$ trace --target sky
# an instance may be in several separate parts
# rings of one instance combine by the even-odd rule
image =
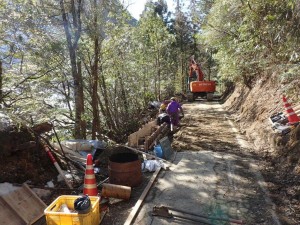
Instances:
[[[128,5],[128,10],[134,18],[138,20],[140,17],[140,15],[144,9],[145,4],[147,0],[122,0],[123,4],[126,8]],[[170,11],[174,11],[175,7],[175,4],[173,0],[166,0],[166,1],[168,5],[168,10]]]

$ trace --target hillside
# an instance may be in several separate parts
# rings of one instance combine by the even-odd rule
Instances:
[[[233,92],[228,98],[224,104],[224,106],[232,115],[240,129],[241,133],[246,135],[248,139],[253,145],[252,153],[267,162],[267,165],[262,172],[267,183],[272,196],[275,197],[274,202],[282,206],[277,209],[287,217],[292,216],[296,217],[299,210],[299,196],[300,184],[299,180],[300,170],[299,156],[300,148],[300,130],[299,125],[287,135],[282,135],[274,132],[269,117],[275,113],[281,112],[285,112],[284,106],[281,95],[285,94],[283,85],[276,81],[278,74],[274,73],[269,77],[264,77],[260,79],[254,84],[252,89],[242,86],[236,87]],[[289,219],[285,218],[286,224],[293,224]],[[294,106],[300,104],[296,102],[288,101]]]

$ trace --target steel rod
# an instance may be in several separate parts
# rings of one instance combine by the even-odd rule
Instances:
[[[211,223],[210,222],[203,219],[198,219],[184,216],[171,214],[173,217],[173,218],[176,217],[188,220],[195,222],[199,222],[209,225],[213,225],[215,224]]]
[[[238,220],[229,218],[227,219],[228,218],[213,217],[197,214],[189,212],[183,210],[177,209],[170,207],[165,207],[172,211],[176,211],[181,213],[188,214],[194,216],[202,217],[205,218],[215,220],[219,220],[233,223],[240,224],[244,224],[242,220]]]

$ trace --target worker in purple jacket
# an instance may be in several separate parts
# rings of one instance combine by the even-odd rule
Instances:
[[[171,101],[168,105],[166,110],[169,115],[171,119],[171,123],[175,126],[178,126],[179,124],[179,114],[181,111],[183,117],[184,115],[184,113],[181,105],[177,102],[175,97],[173,97],[172,96]]]

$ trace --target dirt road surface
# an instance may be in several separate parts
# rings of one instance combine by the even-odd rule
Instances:
[[[231,122],[230,117],[218,102],[195,101],[197,102],[184,104],[185,116],[182,120],[180,130],[175,134],[172,145],[174,150],[178,151],[175,160],[168,170],[162,170],[147,196],[133,224],[145,225],[178,224],[236,224],[228,222],[229,218],[241,220],[246,224],[276,225],[281,223],[275,211],[275,206],[270,198],[262,176],[259,171],[263,161],[253,155],[251,146],[238,131]],[[153,206],[166,206],[185,211],[182,213],[170,210],[168,212],[173,214],[172,218],[152,216]],[[210,218],[192,217],[185,212],[204,216]],[[212,217],[222,218],[226,220],[217,220]],[[187,220],[181,217],[190,217]]]

